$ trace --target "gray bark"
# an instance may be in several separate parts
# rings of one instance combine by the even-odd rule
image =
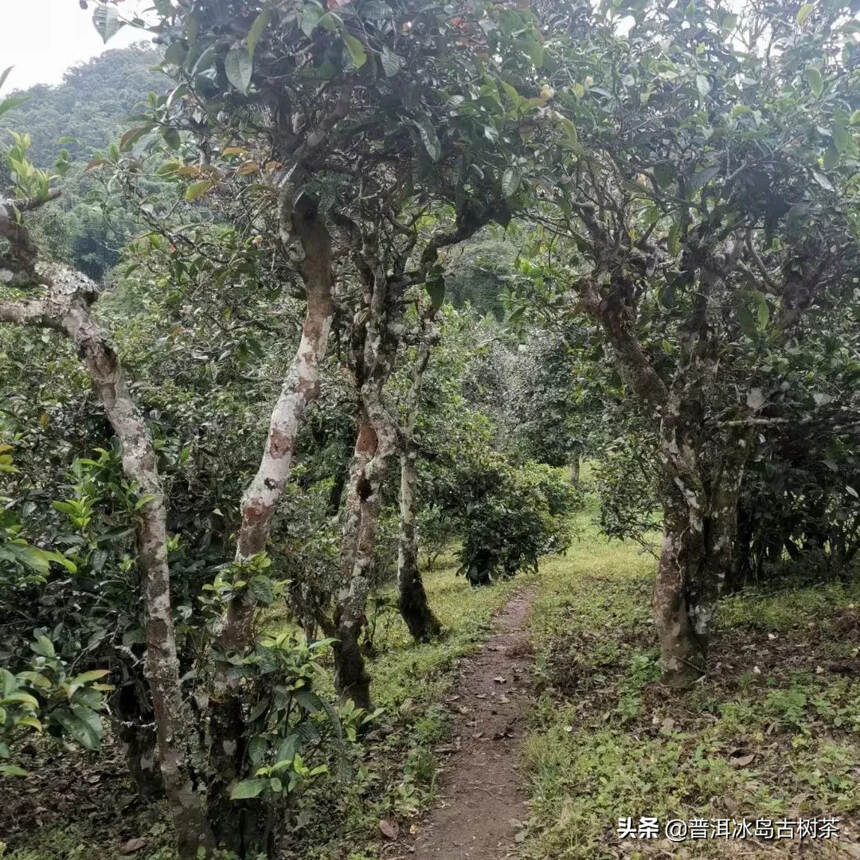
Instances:
[[[431,610],[423,584],[418,564],[418,535],[416,525],[416,486],[417,482],[416,453],[413,440],[422,384],[432,347],[439,339],[438,330],[430,323],[431,327],[421,344],[413,374],[413,379],[406,405],[406,420],[400,435],[400,474],[398,564],[397,581],[399,610],[411,634],[416,641],[426,641],[438,635],[441,630],[440,624]]]

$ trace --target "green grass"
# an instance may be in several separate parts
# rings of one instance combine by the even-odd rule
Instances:
[[[686,694],[661,688],[650,605],[655,559],[632,544],[609,543],[597,533],[592,512],[580,516],[581,539],[565,556],[542,564],[538,597],[531,623],[540,693],[522,755],[532,800],[518,856],[535,860],[659,855],[709,857],[749,854],[758,847],[746,841],[707,841],[683,846],[622,842],[616,836],[617,818],[650,815],[665,819],[839,816],[853,843],[857,842],[860,809],[860,687],[856,671],[860,629],[860,583],[824,585],[763,594],[752,591],[723,600],[708,678]],[[779,848],[781,856],[797,856],[798,842]],[[812,842],[811,853],[833,851],[833,845]]]
[[[437,748],[449,736],[450,726],[444,699],[455,681],[457,661],[478,647],[490,630],[492,615],[526,584],[537,583],[538,591],[529,625],[534,647],[537,694],[523,751],[523,770],[530,795],[529,815],[517,843],[520,860],[586,860],[664,852],[659,856],[757,856],[750,842],[699,842],[694,849],[660,842],[649,848],[616,839],[618,817],[732,818],[840,816],[853,842],[859,842],[860,789],[860,582],[762,592],[749,591],[722,601],[708,679],[685,694],[661,689],[650,603],[655,558],[632,544],[609,542],[598,534],[591,509],[577,519],[579,538],[565,555],[544,560],[538,576],[525,576],[476,590],[454,575],[453,560],[424,576],[430,602],[447,633],[437,641],[416,646],[396,612],[382,608],[374,620],[373,696],[383,712],[354,753],[354,774],[347,784],[324,778],[311,787],[298,808],[291,848],[306,860],[366,860],[386,854],[378,823],[384,818],[406,828],[430,807],[436,787]],[[100,814],[98,823],[78,819],[45,828],[3,856],[5,860],[81,860],[90,856],[114,857],[121,840],[137,834],[152,840],[137,858],[171,860],[169,830],[157,807],[140,812],[135,823]],[[834,846],[816,842],[809,851],[821,853]],[[791,857],[797,842],[779,853]]]

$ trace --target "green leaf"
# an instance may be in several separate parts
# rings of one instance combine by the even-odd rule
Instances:
[[[700,96],[704,97],[707,96],[711,89],[711,85],[707,77],[701,74],[696,74],[696,86]]]
[[[768,323],[770,315],[770,310],[766,298],[760,292],[757,296],[757,316],[758,328],[761,330],[765,329]]]
[[[256,18],[249,31],[247,38],[247,48],[249,56],[253,60],[254,55],[257,44],[271,17],[271,10],[267,8],[260,13]]]
[[[268,779],[249,779],[241,781],[235,785],[231,791],[230,798],[233,800],[238,800],[255,798],[263,791],[267,784]]]
[[[177,40],[170,45],[165,52],[164,57],[164,62],[171,65],[182,66],[188,54],[186,48],[182,41]]]
[[[364,46],[360,40],[348,32],[344,32],[343,37],[344,43],[352,61],[356,68],[361,68],[365,63],[367,59],[367,55]]]
[[[28,772],[15,765],[0,765],[0,773],[4,776],[27,776]]]
[[[808,66],[806,69],[806,76],[811,90],[816,97],[819,97],[823,91],[823,80],[820,70],[814,66]]]
[[[8,77],[14,66],[10,66],[5,69],[0,75],[0,89],[4,85]]]
[[[573,122],[566,117],[560,116],[557,120],[567,139],[568,143],[575,147],[578,146],[578,135],[577,130]]]
[[[418,129],[420,137],[425,149],[430,157],[434,162],[439,160],[442,153],[441,146],[434,127],[427,117],[423,117],[419,120],[413,122]]]
[[[162,137],[170,148],[175,150],[180,148],[181,140],[178,130],[174,128],[164,128],[162,131]]]
[[[0,702],[1,704],[17,703],[38,709],[39,705],[38,700],[30,694],[20,690],[9,692]]]
[[[94,11],[92,20],[95,28],[106,44],[124,25],[120,19],[118,11],[115,6],[100,2]]]
[[[802,5],[798,11],[796,17],[796,23],[802,27],[810,15],[814,8],[814,3],[807,3]]]
[[[831,170],[838,165],[840,157],[838,151],[835,146],[831,142],[831,145],[827,147],[822,157],[822,165],[825,170]]]
[[[36,639],[35,642],[30,645],[32,651],[38,655],[48,658],[51,658],[55,656],[55,650],[53,644],[50,639],[43,635],[39,635]]]
[[[306,3],[302,8],[300,23],[300,28],[305,36],[310,36],[316,28],[324,14],[322,8],[318,5],[314,3]]]
[[[0,116],[7,112],[27,101],[27,98],[23,96],[10,97],[0,102]]]
[[[110,674],[110,670],[91,670],[79,674],[72,680],[71,684],[83,685],[100,679]]]
[[[833,128],[832,137],[833,144],[839,153],[844,154],[850,152],[854,147],[853,137],[846,127],[839,125]]]
[[[258,603],[264,606],[270,606],[274,601],[274,593],[272,580],[268,576],[258,575],[251,578],[248,584],[248,590],[254,597]]]
[[[229,82],[243,94],[247,94],[253,71],[253,62],[248,50],[243,46],[235,46],[229,50],[225,58],[225,73]]]
[[[120,151],[123,152],[129,149],[142,137],[152,129],[152,125],[147,125],[131,129],[123,134],[120,140]]]
[[[186,190],[185,195],[186,201],[193,202],[197,200],[208,192],[215,184],[210,180],[203,180],[197,182],[191,183]]]
[[[510,167],[505,170],[502,179],[502,192],[505,197],[510,197],[516,192],[520,185],[521,181],[521,174],[516,168]]]
[[[381,64],[384,72],[387,77],[392,77],[398,73],[404,65],[404,59],[397,54],[389,50],[387,46],[383,46],[381,57]]]
[[[70,709],[64,708],[55,710],[51,716],[70,736],[87,749],[98,749],[103,735],[103,730],[100,719],[97,713],[84,705],[78,704],[73,704]]]

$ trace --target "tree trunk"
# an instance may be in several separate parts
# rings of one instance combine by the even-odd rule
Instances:
[[[128,769],[142,799],[149,802],[164,796],[164,786],[157,759],[157,734],[154,723],[154,714],[141,678],[132,677],[129,681],[121,685],[111,697],[111,708],[115,718],[115,730],[123,746]]]
[[[203,802],[192,781],[189,755],[194,743],[180,682],[172,614],[167,549],[166,512],[156,456],[143,416],[129,393],[118,357],[89,313],[88,298],[95,290],[87,278],[61,267],[46,267],[42,274],[51,287],[45,299],[4,302],[0,309],[0,320],[60,329],[73,341],[86,366],[109,421],[121,443],[123,468],[126,477],[137,485],[148,500],[138,509],[138,563],[141,573],[146,643],[144,671],[150,688],[157,733],[160,768],[174,824],[180,858],[197,858],[199,850],[208,855],[214,845]]]
[[[664,535],[654,592],[654,615],[659,638],[664,682],[672,686],[685,687],[703,675],[706,649],[706,643],[701,636],[694,620],[694,609],[690,600],[691,565],[695,565],[702,533],[691,532],[689,515],[683,500],[674,492],[664,506]]]
[[[406,422],[400,435],[400,460],[401,474],[399,503],[398,586],[398,605],[402,616],[411,634],[416,641],[426,641],[442,632],[440,625],[429,606],[418,564],[418,539],[416,525],[416,485],[417,481],[416,460],[417,456],[413,442],[423,380],[433,346],[440,340],[440,333],[433,320],[437,312],[430,303],[427,314],[420,317],[424,337],[420,344],[406,405]]]
[[[207,852],[214,846],[202,801],[192,782],[188,755],[192,742],[180,681],[172,614],[167,549],[166,513],[155,452],[142,416],[127,389],[117,357],[90,316],[85,303],[75,302],[64,320],[64,328],[82,353],[109,420],[122,445],[122,458],[125,475],[141,487],[142,494],[153,497],[138,511],[138,548],[144,604],[146,644],[145,673],[150,686],[157,732],[161,773],[173,816],[179,857],[197,859],[199,848]]]
[[[340,695],[350,699],[359,707],[371,710],[370,679],[365,667],[358,640],[362,628],[366,622],[365,607],[370,589],[376,534],[381,503],[380,494],[390,459],[396,448],[396,435],[392,424],[374,391],[367,395],[351,465],[342,538],[342,587],[338,595],[335,613],[335,685]]]
[[[416,524],[416,504],[415,493],[417,478],[415,463],[416,455],[410,444],[406,442],[400,456],[401,477],[399,502],[400,506],[397,585],[399,610],[411,634],[416,641],[426,641],[440,634],[440,624],[430,609],[418,566],[418,546]]]
[[[738,530],[738,501],[744,465],[749,447],[747,439],[730,439],[717,463],[710,470],[707,483],[693,479],[685,480],[669,456],[668,477],[672,480],[665,493],[664,514],[664,536],[654,593],[654,615],[659,637],[664,683],[679,687],[687,686],[702,676],[716,604],[735,568],[735,548]],[[701,486],[711,487],[709,494],[702,494]],[[706,459],[698,452],[697,463]]]
[[[294,231],[301,239],[305,256],[302,269],[307,290],[307,308],[300,343],[272,414],[266,442],[257,473],[244,494],[241,505],[242,516],[236,550],[236,562],[244,562],[265,551],[274,515],[290,475],[293,452],[303,416],[309,404],[318,396],[321,364],[326,355],[333,314],[333,281],[331,265],[331,240],[325,225],[318,217],[315,208],[307,207],[293,213]],[[250,594],[246,593],[231,602],[221,627],[219,639],[223,650],[241,651],[251,645],[254,604]]]
[[[570,465],[570,481],[572,485],[576,486],[579,484],[580,476],[580,458],[578,455],[574,455]]]
[[[301,269],[307,293],[307,308],[299,346],[270,419],[269,431],[257,473],[243,496],[235,560],[241,564],[266,550],[273,518],[289,478],[298,433],[307,407],[319,394],[320,366],[325,358],[333,315],[333,283],[330,234],[313,201],[305,194],[294,210],[288,200],[294,190],[283,193],[281,218],[286,239],[298,238],[303,254]],[[221,662],[216,664],[210,708],[210,766],[217,775],[210,799],[212,827],[224,844],[243,857],[270,850],[271,834],[270,820],[257,800],[234,803],[228,796],[234,781],[241,778],[247,740],[238,683],[228,677],[229,664]],[[247,590],[229,603],[218,630],[218,643],[221,653],[244,653],[253,646],[255,601]]]

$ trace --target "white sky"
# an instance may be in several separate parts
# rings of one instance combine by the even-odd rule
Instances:
[[[4,86],[5,95],[16,89],[23,89],[37,83],[56,84],[60,82],[66,69],[100,54],[109,49],[125,47],[133,42],[143,40],[146,34],[131,27],[124,28],[105,45],[92,23],[92,13],[96,4],[91,2],[87,11],[81,9],[78,0],[0,0],[0,72],[10,66],[15,66]],[[126,2],[122,7],[124,14],[131,14],[134,6],[143,7],[143,2]]]

